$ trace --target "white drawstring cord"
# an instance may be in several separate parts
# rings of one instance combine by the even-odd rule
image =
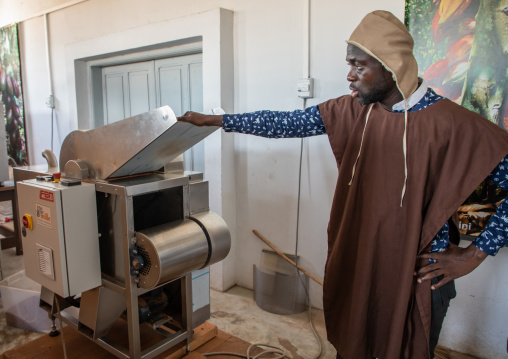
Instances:
[[[368,111],[366,118],[366,120],[363,131],[362,136],[360,147],[358,154],[353,167],[351,180],[350,181],[348,185],[351,185],[354,178],[356,166],[360,156],[363,144],[364,137],[367,125],[372,108],[374,104],[371,104]]]
[[[404,179],[402,191],[401,196],[400,206],[403,207],[403,200],[405,196],[407,179],[408,177],[407,154],[407,131],[408,119],[407,102],[404,97],[404,125],[403,144],[404,166]],[[371,104],[368,111],[364,127],[359,151],[352,170],[352,174],[351,179],[348,185],[351,185],[354,178],[356,168],[361,152],[363,145],[364,137],[372,108],[374,104]]]
[[[405,98],[404,99],[404,107],[405,111],[404,124],[403,147],[404,161],[404,172],[405,176],[402,190],[400,206],[401,208],[403,205],[403,200],[405,196],[406,188],[406,184],[408,175],[407,158],[407,129],[408,119],[407,102]]]

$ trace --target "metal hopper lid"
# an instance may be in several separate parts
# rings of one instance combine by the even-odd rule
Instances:
[[[89,178],[96,179],[107,179],[157,171],[165,165],[215,131],[219,127],[198,127],[187,123],[177,122],[175,114],[167,105],[160,108],[107,125],[91,130],[84,131],[80,130],[71,132],[63,141],[60,157],[60,170],[63,171],[68,161],[75,160],[80,160],[86,163],[89,170]]]

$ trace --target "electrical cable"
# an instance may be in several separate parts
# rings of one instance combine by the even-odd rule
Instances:
[[[53,151],[53,147],[54,139],[53,141],[54,135],[54,107],[52,107],[51,110],[51,152],[55,152]]]
[[[301,138],[300,143],[299,173],[298,180],[297,212],[296,217],[296,229],[295,252],[295,266],[299,280],[301,281],[302,286],[305,290],[307,298],[309,323],[312,332],[318,344],[319,351],[315,359],[317,359],[321,357],[323,350],[321,339],[314,327],[312,319],[312,309],[309,288],[306,287],[301,276],[301,272],[298,266],[298,254],[299,234],[300,212],[301,193],[302,169],[304,142],[304,138]],[[305,34],[304,45],[307,55],[304,62],[304,77],[310,77],[310,45],[311,11],[311,0],[306,0],[304,12],[307,16],[305,26],[307,30]],[[302,110],[305,110],[307,102],[307,98],[303,98]]]
[[[67,353],[66,348],[64,335],[62,318],[60,309],[59,307],[58,298],[55,298],[56,307],[57,307],[58,316],[62,338],[63,349],[64,355],[64,359],[67,359]]]
[[[255,343],[248,347],[246,355],[232,352],[215,352],[202,354],[200,355],[206,356],[227,355],[231,356],[235,356],[248,359],[256,359],[260,358],[265,355],[272,354],[278,354],[278,356],[272,357],[270,358],[275,359],[282,359],[286,358],[291,359],[287,355],[286,351],[284,349],[277,347],[265,344]],[[255,347],[261,347],[266,347],[273,349],[266,350],[256,355],[251,357],[250,354],[251,349]]]
[[[315,329],[312,319],[312,307],[311,305],[309,288],[306,287],[301,277],[301,272],[298,266],[298,254],[299,234],[300,212],[301,190],[302,173],[302,169],[304,142],[304,138],[301,138],[300,143],[299,173],[298,188],[297,205],[296,228],[295,255],[295,267],[297,271],[297,275],[306,293],[308,306],[308,310],[309,324],[312,332],[318,344],[319,351],[315,359],[317,359],[321,357],[323,350],[321,339],[319,335]],[[303,99],[303,107],[305,110],[306,104],[306,99]]]
[[[48,75],[49,90],[50,94],[49,95],[47,104],[51,109],[51,152],[53,152],[54,140],[54,124],[55,120],[54,115],[55,110],[54,99],[53,80],[51,64],[50,46],[49,27],[48,13],[46,12],[44,15],[45,43],[46,47],[46,55]]]
[[[310,300],[310,294],[309,289],[304,284],[298,264],[298,252],[299,234],[300,212],[301,191],[302,173],[302,169],[304,142],[304,138],[300,138],[300,145],[299,168],[296,220],[295,261],[295,266],[297,273],[297,275],[306,293],[306,297],[308,306],[308,310],[309,324],[312,332],[318,344],[319,352],[313,359],[317,359],[320,358],[323,352],[323,348],[320,336],[315,329],[312,319],[312,308]],[[276,358],[288,358],[285,353],[285,350],[280,348],[264,344],[252,344],[248,349],[246,355],[235,353],[217,352],[201,354],[205,356],[224,355],[235,356],[248,359],[256,359],[266,354],[280,354]],[[311,0],[305,0],[305,7],[304,11],[307,16],[306,23],[307,32],[304,39],[304,45],[307,56],[304,60],[304,77],[310,77],[310,22]],[[274,349],[273,351],[269,350],[263,352],[251,358],[249,353],[251,349],[256,346],[262,346]],[[306,98],[303,98],[303,111],[306,107]]]

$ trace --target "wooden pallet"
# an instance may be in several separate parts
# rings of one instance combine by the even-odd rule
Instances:
[[[479,359],[473,356],[461,353],[455,352],[439,346],[437,346],[435,350],[435,359]]]
[[[28,358],[47,359],[55,359],[64,358],[62,339],[62,335],[56,337],[52,337],[45,335],[33,341],[24,344],[3,353],[2,359],[24,359]],[[98,345],[71,328],[65,327],[63,331],[68,359],[112,359],[116,357]],[[193,340],[190,345],[191,351],[195,350],[209,341],[214,339],[218,334],[218,328],[214,325],[209,323],[205,323],[194,330]],[[184,342],[155,357],[157,359],[179,359],[184,357],[190,359],[205,358],[201,355],[193,354],[192,356],[186,355],[186,347]],[[145,346],[149,346],[161,338],[149,338],[146,332],[141,329],[141,339]],[[119,337],[124,336],[122,329],[113,327],[111,331],[115,331]]]
[[[205,359],[202,353],[221,352],[232,352],[245,354],[251,344],[232,335],[219,330],[215,325],[209,323],[205,323],[194,330],[193,340],[190,345],[191,353],[187,354],[185,345],[177,346],[155,357],[155,359]],[[31,342],[19,346],[4,353],[1,359],[24,359],[28,358],[47,359],[64,359],[62,340],[62,336],[52,337],[45,335]],[[68,359],[115,359],[116,357],[98,345],[71,328],[65,326],[64,331],[64,335]],[[146,333],[141,331],[141,339],[145,342],[146,346],[150,345],[154,342],[146,339]],[[231,359],[231,356],[223,355],[212,356],[215,359]],[[263,351],[259,347],[251,350],[251,354],[255,355]],[[121,327],[113,327],[112,331],[123,335]]]

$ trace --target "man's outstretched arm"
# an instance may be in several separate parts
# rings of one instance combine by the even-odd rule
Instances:
[[[226,132],[235,132],[271,138],[298,138],[319,135],[326,133],[323,121],[317,106],[311,106],[304,110],[286,111],[261,111],[239,114],[227,114],[220,116],[199,114],[194,112],[188,112],[177,119],[180,121],[188,122],[198,126],[222,126]]]

